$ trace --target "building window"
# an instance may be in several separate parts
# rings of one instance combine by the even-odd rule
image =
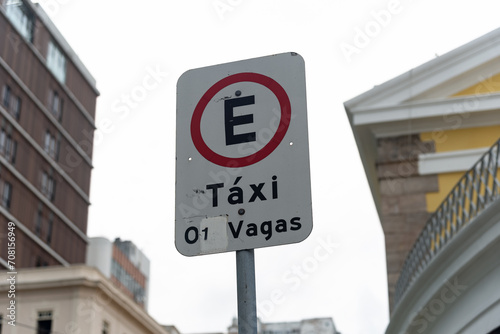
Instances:
[[[52,212],[49,217],[47,230],[46,241],[47,245],[49,245],[51,244],[52,236],[53,226],[53,222],[54,218]]]
[[[2,206],[8,209],[10,209],[12,193],[12,185],[8,182],[4,182],[2,193]]]
[[[2,103],[5,108],[10,114],[16,118],[16,120],[19,120],[21,111],[21,101],[20,97],[13,95],[10,86],[6,85],[3,87],[2,94]]]
[[[0,131],[0,155],[4,156],[7,160],[13,163],[15,162],[15,157],[17,149],[17,142],[12,139],[11,135],[6,133],[5,129],[2,128]]]
[[[12,105],[10,109],[10,113],[14,116],[16,120],[19,120],[21,111],[21,105],[22,105],[20,97],[16,96],[13,96],[12,99]]]
[[[54,138],[48,130],[47,129],[45,136],[44,145],[44,149],[49,155],[53,157],[55,154],[55,150],[56,146],[55,137]]]
[[[38,313],[37,330],[37,334],[47,334],[51,333],[52,325],[52,311],[42,311]]]
[[[52,112],[57,119],[59,118],[60,105],[59,101],[59,96],[57,92],[53,92],[51,110]]]
[[[49,154],[50,156],[56,160],[58,159],[59,148],[60,144],[60,140],[56,140],[56,137],[51,134],[49,130],[47,130],[45,134],[44,143],[44,148],[45,152]]]
[[[42,210],[40,206],[37,211],[35,222],[35,234],[38,236],[40,236],[41,232],[42,224],[43,223]]]
[[[1,129],[0,132],[0,154],[6,158],[10,162],[14,163],[16,157],[17,143],[16,141],[11,138],[13,137],[4,130],[6,129]]]
[[[29,42],[33,42],[34,20],[34,15],[29,7],[21,0],[7,0],[5,5],[6,11],[7,16],[11,22],[17,29],[22,36],[26,38]]]
[[[17,148],[17,142],[13,140],[11,136],[9,135],[8,134],[6,144],[5,151],[4,155],[6,159],[12,163],[15,163],[15,159]]]
[[[134,300],[138,303],[145,303],[145,289],[125,270],[114,258],[112,261],[111,275],[113,276],[134,296]]]
[[[103,321],[102,328],[102,334],[109,334],[109,323],[105,321]]]
[[[2,128],[0,131],[0,151],[2,154],[3,156],[3,153],[5,150],[6,145],[7,137],[6,131]]]
[[[53,75],[57,78],[60,83],[65,83],[66,71],[66,58],[61,50],[54,42],[50,41],[48,46],[47,63],[48,68],[50,69]]]
[[[10,86],[6,85],[3,87],[2,96],[2,103],[6,109],[9,109],[10,105],[11,94],[11,90]]]
[[[63,107],[63,100],[59,95],[57,91],[50,90],[49,95],[49,109],[55,118],[56,118],[60,123],[62,119]]]
[[[53,201],[55,197],[55,188],[56,184],[54,179],[47,173],[45,171],[42,173],[41,190],[42,194],[44,194],[49,200]]]

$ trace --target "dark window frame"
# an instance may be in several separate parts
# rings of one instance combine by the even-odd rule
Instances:
[[[13,7],[17,4],[9,4],[9,0],[7,0],[4,5],[7,16],[14,27],[15,26],[19,33],[31,43],[33,43],[34,39],[34,34],[36,22],[35,21],[35,15],[25,2],[24,0],[20,0],[16,8]],[[20,17],[16,16],[20,14]]]
[[[5,108],[8,109],[10,108],[11,95],[12,95],[11,89],[9,85],[4,85],[2,93],[2,103]]]
[[[46,310],[48,311],[39,311],[38,313],[37,326],[37,334],[50,334],[52,331],[52,327],[53,313],[54,312]]]
[[[35,222],[35,234],[40,237],[42,228],[43,222],[43,214],[41,209],[37,209],[37,214]]]
[[[10,209],[11,201],[12,197],[12,193],[13,189],[12,184],[7,181],[4,181],[2,192],[2,196],[1,201],[2,199],[2,204],[5,208]]]
[[[47,230],[46,237],[46,241],[47,245],[50,245],[52,240],[53,227],[54,223],[54,218],[52,214],[49,215]]]

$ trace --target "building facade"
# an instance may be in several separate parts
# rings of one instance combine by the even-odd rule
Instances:
[[[316,318],[314,319],[304,319],[300,321],[292,322],[263,323],[258,318],[257,331],[258,334],[341,334],[336,329],[332,318]],[[228,334],[238,334],[238,322],[237,318],[233,318],[232,325],[228,327]]]
[[[500,180],[498,171],[500,127],[500,33],[499,29],[409,71],[346,102],[345,106],[385,236],[389,298],[392,318],[386,333],[498,333],[500,326],[500,290],[490,285],[500,281],[500,258],[494,255],[500,253]]]
[[[7,222],[14,222],[16,227],[16,268],[85,263],[85,255],[88,239],[86,234],[91,170],[92,166],[92,149],[97,91],[95,81],[74,52],[38,4],[33,4],[27,0],[0,0],[0,207],[0,266],[7,267]]]
[[[262,334],[330,334],[339,334],[336,330],[332,318],[318,318],[316,319],[307,319],[296,322],[267,323],[263,323],[261,329]]]
[[[5,280],[0,283],[0,305],[12,305],[10,301],[15,301],[13,312],[6,307],[0,311],[3,320],[1,334],[63,333],[68,334],[100,333],[105,334],[117,333],[124,334],[174,334],[179,332],[172,326],[162,326],[149,316],[145,310],[127,296],[97,269],[83,265],[73,265],[68,267],[56,266],[24,269],[16,276],[15,287],[16,292],[13,298],[9,297],[10,282]]]
[[[147,309],[149,292],[150,262],[148,258],[130,241],[123,241],[118,238],[112,242],[105,238],[100,237],[90,238],[87,250],[87,264],[98,269],[118,288],[138,304]]]

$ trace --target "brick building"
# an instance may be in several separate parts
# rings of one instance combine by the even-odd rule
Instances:
[[[84,263],[88,239],[86,234],[92,161],[92,152],[96,99],[99,94],[95,81],[74,52],[38,4],[25,0],[2,0],[0,6],[0,216],[0,264],[6,267],[7,251],[6,243],[7,221],[16,223],[16,264],[17,268]]]
[[[124,241],[118,238],[112,242],[105,238],[99,237],[90,238],[89,245],[87,249],[87,264],[98,269],[117,287],[126,295],[131,299],[147,310],[149,292],[150,260],[130,241]]]

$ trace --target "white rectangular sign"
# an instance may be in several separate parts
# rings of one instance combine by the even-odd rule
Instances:
[[[175,244],[181,254],[191,256],[295,243],[304,240],[312,231],[312,215],[304,61],[302,57],[294,52],[275,55],[212,66],[187,71],[179,78],[177,86],[176,171],[176,193]]]

